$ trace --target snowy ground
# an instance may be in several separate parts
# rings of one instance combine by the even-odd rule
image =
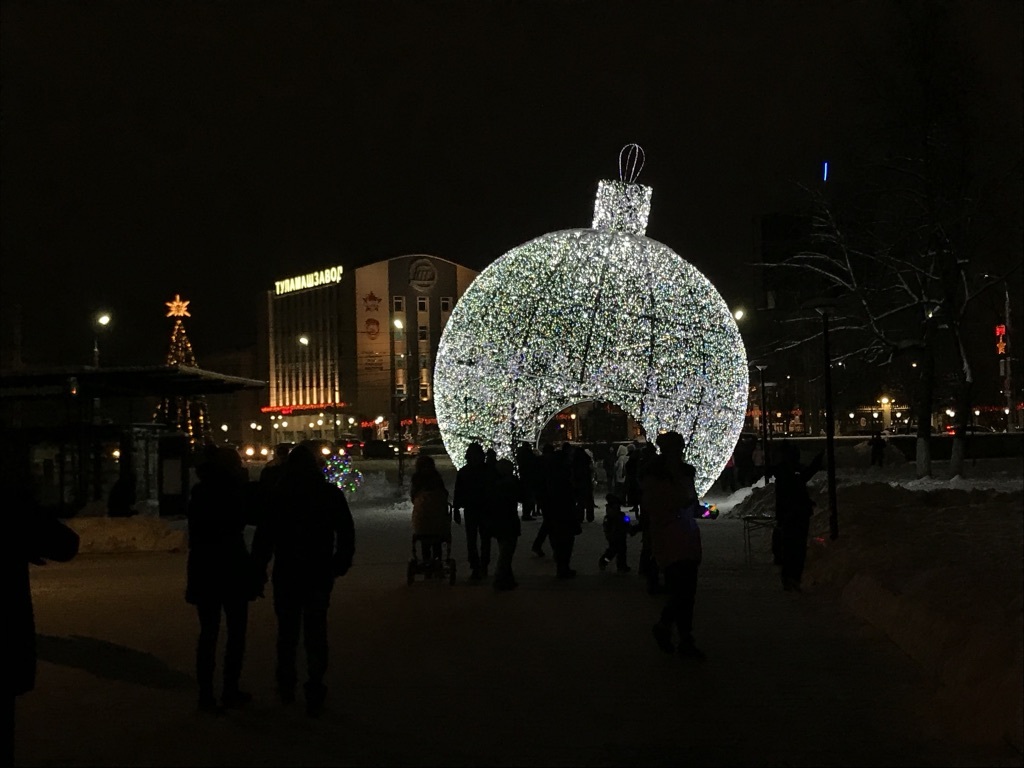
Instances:
[[[946,462],[933,463],[933,476],[917,479],[914,465],[837,470],[837,507],[840,535],[836,542],[829,539],[826,472],[819,473],[810,484],[818,506],[813,519],[807,576],[809,586],[833,590],[845,608],[884,631],[943,686],[949,726],[957,732],[995,740],[1005,739],[1022,750],[1024,670],[1024,632],[1022,586],[1024,579],[1024,475],[1020,459],[995,459],[969,463],[965,476],[949,477]],[[725,518],[774,514],[774,491],[761,485],[723,497],[710,496]],[[770,527],[753,530],[753,546],[765,553],[769,545]]]
[[[913,463],[893,461],[883,468],[854,466],[837,470],[839,539],[829,539],[825,471],[815,477],[810,485],[817,504],[804,589],[833,597],[842,607],[885,633],[939,685],[949,728],[961,737],[989,743],[1009,743],[1019,752],[1024,750],[1022,696],[1024,688],[1024,559],[1024,470],[1019,459],[969,461],[965,476],[948,478],[948,463],[933,462],[933,477],[917,479]],[[72,522],[82,528],[84,551],[160,550],[180,548],[183,522],[140,517],[130,520],[86,519]],[[402,527],[408,519],[407,484],[399,487],[394,462],[364,462],[365,483],[349,497],[356,518]],[[728,495],[711,492],[704,499],[717,505],[721,521],[774,514],[774,488],[760,485]],[[750,530],[753,563],[770,563],[769,526]],[[437,462],[451,489],[455,474],[449,461]],[[180,535],[161,535],[154,524]]]

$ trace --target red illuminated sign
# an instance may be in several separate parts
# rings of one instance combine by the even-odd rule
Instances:
[[[997,339],[996,346],[997,355],[1006,355],[1006,343],[1005,339],[1006,333],[1006,328],[1005,324],[997,324],[995,327],[995,335]]]

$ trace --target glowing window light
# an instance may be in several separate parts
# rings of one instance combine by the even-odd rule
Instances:
[[[696,488],[702,495],[717,478],[733,450],[743,425],[749,384],[746,352],[732,312],[707,278],[668,247],[644,236],[650,205],[650,187],[625,182],[600,182],[593,228],[552,232],[509,251],[489,266],[475,279],[453,310],[441,337],[434,373],[436,415],[445,447],[457,467],[463,465],[466,446],[473,440],[509,459],[520,442],[535,444],[544,426],[555,414],[581,401],[610,401],[637,420],[649,436],[668,428],[679,432],[687,443],[686,459],[697,468]]]
[[[827,182],[828,176],[829,164],[827,160],[823,164],[823,181]]]

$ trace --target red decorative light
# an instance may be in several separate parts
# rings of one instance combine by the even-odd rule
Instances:
[[[995,335],[998,337],[1005,336],[1006,332],[1006,328],[1005,324],[999,324],[995,326]]]

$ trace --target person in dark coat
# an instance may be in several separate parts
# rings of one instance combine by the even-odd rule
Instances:
[[[486,577],[491,555],[491,536],[486,527],[485,514],[488,501],[491,471],[485,464],[485,455],[482,446],[474,441],[467,448],[465,455],[466,464],[457,471],[453,494],[454,519],[456,523],[460,523],[464,511],[468,557],[472,580],[479,580]]]
[[[413,534],[421,543],[423,559],[426,563],[437,563],[442,559],[442,543],[451,540],[451,521],[448,514],[448,491],[432,457],[428,455],[421,455],[416,458],[415,469],[410,482],[410,499],[413,505],[412,517]]]
[[[871,466],[877,466],[882,467],[884,464],[884,456],[886,443],[880,432],[874,432],[869,442],[871,461]]]
[[[512,570],[512,562],[518,539],[521,533],[521,525],[518,513],[518,505],[521,495],[521,482],[515,477],[513,463],[507,459],[499,459],[495,466],[496,476],[491,489],[491,498],[487,508],[487,525],[497,542],[498,552],[495,576],[493,584],[495,590],[502,591],[515,589],[518,585]]]
[[[328,663],[327,614],[335,579],[349,572],[355,552],[355,535],[353,519],[344,493],[326,479],[314,453],[308,446],[299,445],[290,452],[284,473],[274,491],[270,512],[257,528],[253,544],[253,558],[264,580],[268,564],[273,559],[272,583],[274,607],[278,622],[276,678],[279,698],[286,704],[294,702],[297,679],[296,661],[300,630],[304,641],[308,678],[304,688],[307,715],[316,717],[322,712],[327,691],[324,679]]]
[[[657,443],[660,454],[648,462],[643,472],[641,505],[646,518],[654,560],[664,573],[667,600],[658,622],[653,625],[653,633],[658,646],[667,653],[677,650],[681,656],[703,659],[705,654],[696,647],[692,635],[694,606],[699,566],[703,557],[700,530],[696,521],[699,502],[695,487],[695,468],[683,460],[684,440],[677,432],[670,431],[658,436]],[[672,645],[672,628],[677,628],[680,642],[678,649]]]
[[[643,448],[635,443],[633,448],[630,452],[625,465],[625,497],[627,505],[635,511],[639,506],[640,487],[639,466],[643,457],[642,454]]]
[[[535,514],[537,510],[536,492],[538,469],[538,458],[530,444],[523,442],[516,451],[515,457],[522,500],[522,521],[532,521],[540,513]]]
[[[636,470],[637,480],[634,492],[635,512],[638,528],[641,534],[641,548],[638,560],[638,572],[645,580],[647,593],[653,597],[662,594],[664,590],[661,581],[661,570],[655,561],[652,550],[649,522],[649,516],[645,514],[642,503],[642,496],[644,484],[644,478],[649,469],[656,463],[659,458],[654,444],[647,442],[638,450],[639,456]]]
[[[241,461],[235,449],[208,446],[197,468],[198,482],[191,492],[187,511],[189,547],[187,565],[186,601],[196,607],[200,625],[196,654],[196,673],[199,686],[199,709],[215,713],[219,709],[214,693],[215,660],[222,612],[226,623],[226,641],[221,702],[226,707],[240,707],[251,701],[251,695],[239,688],[246,642],[248,602],[256,596],[256,587],[244,535],[246,513]]]
[[[8,436],[4,436],[0,450],[0,481],[5,492],[5,540],[4,551],[8,589],[4,634],[9,683],[12,695],[11,712],[12,732],[6,750],[9,756],[7,764],[14,765],[13,719],[17,697],[34,690],[37,665],[36,638],[29,569],[30,564],[42,566],[49,560],[64,562],[72,559],[79,551],[79,535],[55,517],[43,512],[37,508],[27,445],[19,444]]]
[[[594,477],[593,461],[589,453],[583,447],[577,447],[572,450],[571,457],[571,472],[573,491],[579,519],[593,522],[595,518]]]
[[[137,501],[137,475],[128,460],[124,459],[117,479],[113,485],[108,496],[108,516],[113,517],[128,517],[136,514],[135,505]]]
[[[599,559],[598,565],[600,570],[604,570],[610,562],[615,561],[618,573],[626,573],[631,570],[627,562],[627,537],[636,533],[637,529],[633,528],[630,518],[623,509],[622,500],[614,494],[609,493],[606,497],[606,512],[603,524],[603,529],[608,547]]]
[[[571,481],[571,460],[572,446],[566,442],[561,451],[553,451],[546,457],[543,471],[545,476],[545,497],[543,510],[544,520],[551,543],[558,578],[573,578],[577,573],[570,566],[574,546],[575,536],[582,532]]]
[[[785,591],[800,591],[800,584],[806,559],[808,532],[814,506],[807,489],[807,483],[822,467],[825,453],[819,452],[808,466],[804,467],[799,464],[799,449],[794,445],[784,443],[781,448],[781,463],[767,469],[775,478],[776,524],[781,530],[781,581]]]
[[[541,455],[535,465],[536,472],[535,479],[535,492],[537,500],[538,510],[542,518],[542,522],[531,546],[531,551],[538,557],[545,557],[543,546],[549,535],[549,527],[547,521],[547,516],[544,511],[549,502],[547,487],[546,467],[554,452],[554,447],[551,443],[547,443],[543,446]]]

